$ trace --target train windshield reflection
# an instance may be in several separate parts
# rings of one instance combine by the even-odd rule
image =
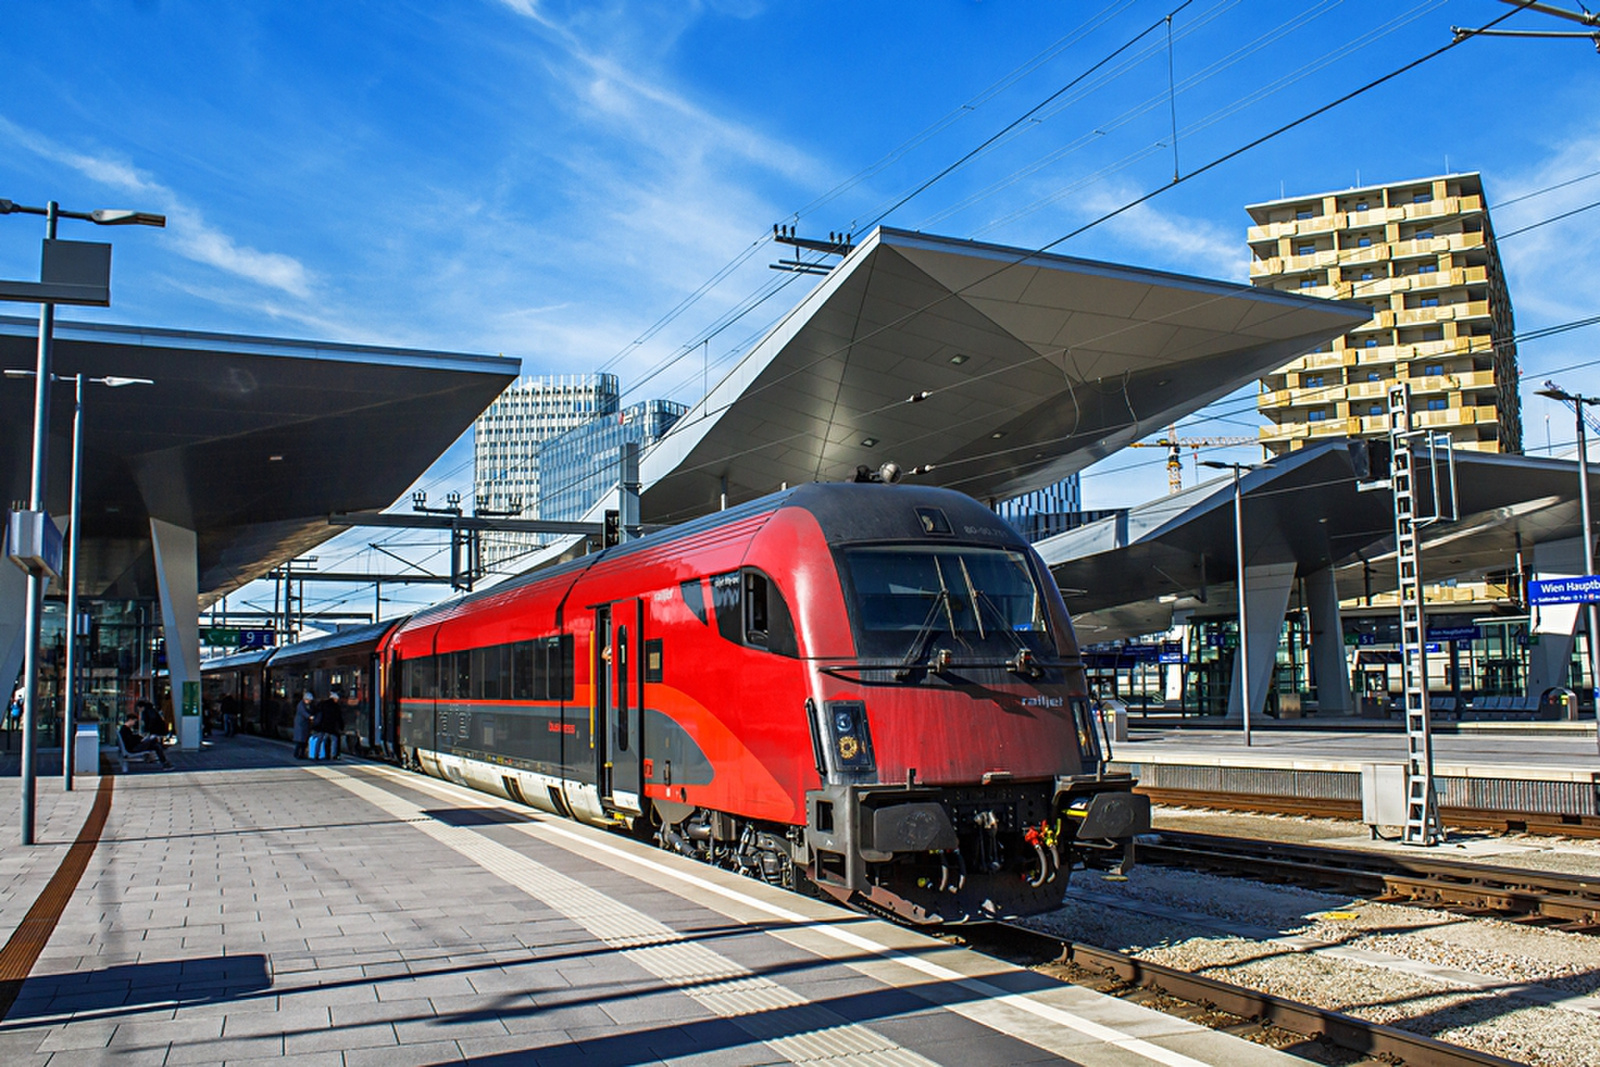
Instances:
[[[852,616],[860,655],[920,658],[927,638],[954,638],[958,651],[1008,657],[1025,647],[1036,653],[1053,652],[1046,619],[1044,603],[1024,555],[1017,551],[963,546],[900,546],[853,547],[842,552],[842,565],[853,602]]]

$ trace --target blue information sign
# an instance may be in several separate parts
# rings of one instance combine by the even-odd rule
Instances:
[[[1535,605],[1577,603],[1587,603],[1600,601],[1600,574],[1574,577],[1529,581],[1529,603]]]
[[[1478,626],[1469,625],[1467,626],[1441,627],[1428,627],[1426,633],[1428,639],[1434,641],[1445,641],[1470,642],[1481,637],[1481,630]]]
[[[276,643],[276,632],[272,629],[244,629],[239,631],[239,648],[244,649],[261,649],[274,647]]]

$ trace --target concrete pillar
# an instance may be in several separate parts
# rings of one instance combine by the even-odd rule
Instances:
[[[1574,643],[1574,636],[1582,604],[1561,604],[1530,607],[1530,637],[1527,687],[1528,695],[1539,696],[1548,688],[1566,685]],[[1583,543],[1578,537],[1536,544],[1532,551],[1532,578],[1540,580],[1579,576],[1583,574]]]
[[[0,705],[9,706],[17,679],[24,660],[25,624],[28,585],[26,573],[6,559],[0,559]],[[0,707],[0,714],[4,714],[4,707]]]
[[[1326,568],[1306,578],[1305,585],[1310,622],[1311,654],[1318,695],[1319,715],[1346,715],[1354,713],[1350,682],[1350,673],[1344,640],[1337,587],[1332,569]]]
[[[180,748],[197,751],[201,744],[202,722],[200,714],[199,625],[196,532],[151,517],[150,523],[161,607],[168,671],[173,693],[174,713]],[[191,699],[192,715],[184,715],[186,691]]]
[[[1265,704],[1296,569],[1295,563],[1252,566],[1246,568],[1246,611],[1248,619],[1249,671],[1252,722],[1258,721]],[[1240,722],[1241,692],[1240,656],[1236,656],[1226,721]]]

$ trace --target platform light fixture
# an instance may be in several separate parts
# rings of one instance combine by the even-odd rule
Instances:
[[[54,199],[41,208],[0,198],[0,215],[27,214],[45,217],[44,265],[38,285],[5,283],[4,299],[40,304],[39,336],[35,375],[34,425],[29,511],[45,512],[54,309],[57,302],[109,306],[109,246],[57,241],[57,220],[64,218],[90,222],[99,225],[139,225],[165,227],[165,215],[121,209],[100,209],[88,212],[64,211]],[[21,845],[35,844],[35,796],[40,653],[44,575],[29,572],[26,607],[24,711],[21,762]],[[57,265],[67,277],[52,277],[52,249],[67,253]]]
[[[1251,698],[1249,680],[1249,654],[1244,543],[1242,515],[1242,471],[1256,468],[1255,464],[1208,461],[1200,461],[1199,465],[1214,469],[1233,471],[1238,613],[1237,626],[1239,639],[1236,667],[1240,680],[1241,704],[1241,716],[1243,727],[1243,742],[1246,747],[1251,747]]]
[[[67,590],[67,637],[65,673],[65,689],[62,712],[63,774],[63,791],[73,791],[77,706],[81,699],[78,671],[79,666],[78,559],[82,523],[82,446],[83,392],[85,384],[98,384],[111,388],[156,384],[152,379],[120,376],[87,377],[81,372],[73,375],[51,375],[52,383],[73,382],[76,390],[72,442],[70,512],[71,519],[66,551],[66,565],[61,579]],[[37,371],[22,369],[6,369],[5,377],[13,379],[34,378]]]
[[[1592,576],[1595,572],[1593,529],[1591,518],[1586,432],[1584,409],[1585,405],[1600,405],[1600,398],[1581,395],[1562,389],[1553,382],[1546,381],[1545,388],[1536,390],[1536,395],[1568,404],[1573,408],[1576,420],[1582,532],[1585,574]],[[1589,661],[1592,693],[1597,725],[1596,736],[1597,746],[1600,746],[1600,624],[1600,613],[1595,602],[1591,601],[1586,604]]]

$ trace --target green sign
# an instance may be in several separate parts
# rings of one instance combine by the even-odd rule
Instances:
[[[197,717],[200,713],[200,683],[196,681],[184,681],[182,685],[182,693],[181,714],[185,717]]]
[[[216,647],[227,646],[231,647],[239,645],[241,631],[237,628],[203,628],[200,632],[201,644]]]

